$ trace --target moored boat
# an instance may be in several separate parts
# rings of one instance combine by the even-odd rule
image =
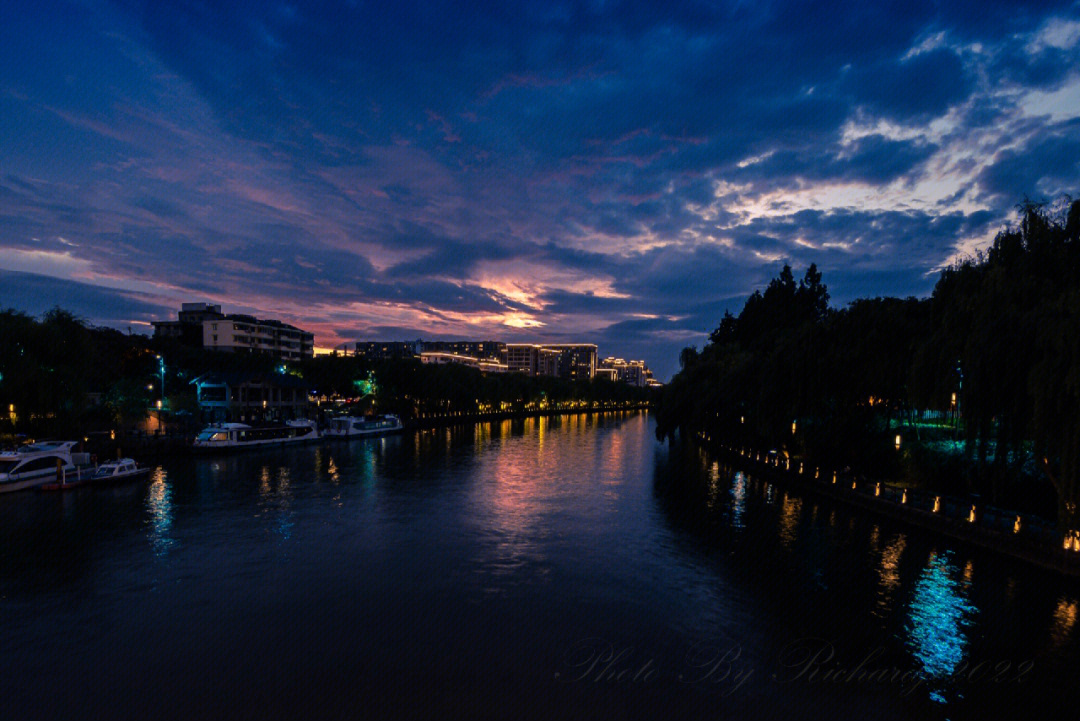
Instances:
[[[330,421],[330,426],[325,432],[326,438],[336,438],[340,439],[389,434],[403,430],[403,425],[396,415],[388,414],[378,416],[356,417],[351,416],[335,418]]]
[[[10,451],[0,452],[0,493],[22,490],[43,485],[75,470],[77,465],[88,462],[89,455],[73,452],[78,441],[45,441],[26,445]]]
[[[312,420],[291,420],[281,424],[271,424],[254,426],[241,423],[223,423],[211,425],[203,429],[196,437],[193,447],[197,452],[235,450],[245,448],[297,444],[319,440],[321,435]]]
[[[65,473],[60,481],[56,481],[44,484],[40,488],[45,491],[56,491],[67,490],[89,485],[100,485],[141,479],[149,475],[151,468],[138,465],[132,458],[122,458],[102,464],[95,469],[90,469],[85,472],[80,468],[74,475]]]

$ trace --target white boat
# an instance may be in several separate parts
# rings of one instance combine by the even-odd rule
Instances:
[[[73,453],[73,448],[77,445],[77,441],[48,441],[25,445],[14,450],[0,452],[0,493],[22,490],[43,485],[75,470],[77,460],[80,464],[85,461],[86,454]]]
[[[244,448],[303,443],[320,439],[320,435],[313,421],[307,420],[291,420],[281,424],[253,426],[241,423],[221,423],[206,427],[199,433],[194,442],[194,450],[199,451],[231,450]]]
[[[114,461],[103,463],[95,469],[80,469],[73,474],[65,473],[60,481],[54,481],[41,486],[42,490],[52,491],[72,489],[87,485],[113,483],[134,480],[147,476],[151,472],[151,468],[138,465],[132,458],[121,458]]]
[[[365,417],[343,417],[335,418],[330,421],[330,426],[325,432],[325,436],[329,438],[353,438],[366,436],[381,435],[397,432],[403,429],[403,425],[397,415],[388,415]]]

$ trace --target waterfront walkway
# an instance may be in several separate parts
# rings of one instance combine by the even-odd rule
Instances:
[[[975,502],[914,489],[893,487],[884,483],[860,478],[839,470],[813,466],[779,452],[732,446],[716,442],[704,434],[697,434],[697,440],[731,464],[766,478],[807,488],[844,503],[911,524],[1063,574],[1080,577],[1080,537],[1074,530],[1063,538],[1054,525],[1039,517],[1014,513]]]

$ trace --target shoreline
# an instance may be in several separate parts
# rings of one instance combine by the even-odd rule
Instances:
[[[649,411],[652,407],[647,402],[629,406],[605,408],[543,409],[516,411],[495,411],[479,413],[437,414],[403,420],[403,431],[420,430],[450,426],[542,417]],[[114,448],[126,449],[123,453],[141,460],[148,458],[157,458],[191,453],[193,435],[181,434],[166,434],[155,436],[124,436],[113,442]],[[330,439],[323,437],[306,441],[305,445],[323,442]],[[111,452],[100,456],[111,458],[115,453]]]
[[[859,478],[831,469],[809,467],[800,469],[801,462],[751,449],[727,446],[695,434],[692,439],[709,453],[733,468],[749,471],[763,478],[807,490],[856,508],[914,526],[1066,576],[1080,579],[1080,552],[1067,549],[1053,526],[1041,518],[973,505],[963,500],[913,489],[901,489],[871,480]]]

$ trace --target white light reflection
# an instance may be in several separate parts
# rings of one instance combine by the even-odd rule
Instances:
[[[742,472],[736,472],[733,484],[730,491],[732,499],[732,505],[731,526],[736,529],[743,529],[745,526],[743,519],[746,507],[747,487],[747,480],[745,476]]]

